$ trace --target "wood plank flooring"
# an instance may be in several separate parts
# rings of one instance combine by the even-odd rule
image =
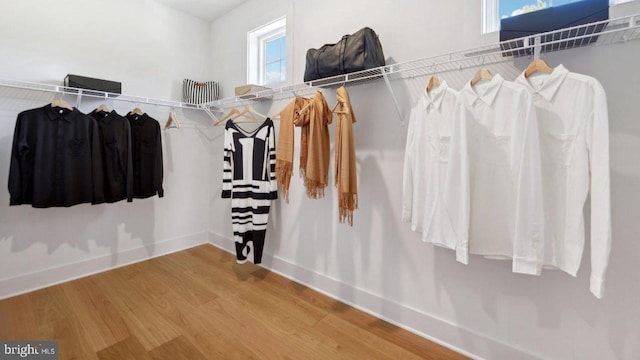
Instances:
[[[224,359],[426,359],[436,360],[462,359],[466,357],[252,264],[237,265],[234,256],[210,245],[197,247],[0,301],[0,340],[59,340],[60,359],[123,360],[187,359],[191,360]]]

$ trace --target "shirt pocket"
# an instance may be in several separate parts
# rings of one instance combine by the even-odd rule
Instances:
[[[87,154],[88,152],[87,147],[88,149],[88,143],[86,139],[80,138],[74,138],[70,140],[69,141],[68,146],[71,156],[77,158],[77,157],[81,157]]]
[[[155,138],[151,137],[145,137],[147,138],[142,138],[141,147],[141,151],[144,153],[149,154],[153,154],[155,151],[156,146],[156,142]]]
[[[495,166],[508,167],[511,165],[511,135],[501,134],[495,134],[489,131],[485,131],[474,137],[474,146],[469,151],[471,157],[475,157],[477,163],[487,164]]]
[[[439,161],[442,163],[448,163],[449,161],[450,148],[451,136],[439,136],[439,150],[438,148]]]
[[[544,164],[549,164],[562,167],[566,167],[570,165],[573,159],[574,147],[576,136],[575,134],[556,134],[546,131],[541,131],[542,137],[541,145],[541,159]]]

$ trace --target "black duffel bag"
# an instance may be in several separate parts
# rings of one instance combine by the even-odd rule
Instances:
[[[328,44],[323,46],[319,49],[308,49],[306,56],[306,65],[304,77],[304,82],[379,67],[385,65],[385,60],[381,44],[376,33],[370,28],[366,27],[351,35],[346,35],[336,44]]]

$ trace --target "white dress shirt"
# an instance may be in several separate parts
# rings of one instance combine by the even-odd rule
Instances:
[[[455,238],[451,223],[444,207],[444,186],[446,179],[452,123],[457,101],[458,93],[451,89],[444,80],[437,88],[432,89],[430,93],[424,91],[411,112],[405,155],[403,187],[403,206],[402,217],[403,221],[410,222],[412,230],[422,232],[422,240],[431,243],[455,250]]]
[[[527,79],[523,73],[515,81],[533,93],[540,133],[545,219],[544,239],[545,243],[544,266],[556,267],[576,277],[582,256],[585,240],[583,209],[588,192],[591,196],[591,269],[590,290],[597,298],[602,298],[604,281],[611,244],[610,191],[609,162],[609,137],[607,104],[605,91],[597,80],[591,77],[570,72],[560,64],[551,74],[537,73]]]
[[[468,253],[477,254],[492,258],[512,258],[514,272],[539,275],[541,269],[544,251],[542,237],[543,225],[542,182],[540,168],[540,154],[537,122],[531,94],[522,86],[506,81],[498,73],[489,81],[483,80],[472,87],[469,83],[461,90],[452,133],[451,154],[445,192],[446,204],[457,237],[456,254],[458,261],[468,264]]]

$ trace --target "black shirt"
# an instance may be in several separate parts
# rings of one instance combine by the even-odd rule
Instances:
[[[158,122],[145,113],[141,115],[135,114],[130,114],[126,116],[130,123],[132,143],[133,183],[133,198],[147,198],[157,194],[160,198],[164,196],[162,184],[163,180],[163,164],[161,134],[160,126]]]
[[[96,204],[104,202],[102,164],[102,158],[99,137],[98,126],[95,120],[83,114],[76,109],[70,110],[48,105],[43,107],[24,111],[18,115],[15,128],[11,157],[9,180],[10,205],[30,204],[34,207],[70,206],[81,203],[89,203]]]
[[[133,176],[131,152],[131,135],[129,121],[115,112],[97,111],[93,110],[89,115],[97,121],[99,129],[100,141],[102,153],[104,181],[104,195],[106,203],[111,203],[120,201],[126,198],[129,202],[132,201],[132,194]]]

